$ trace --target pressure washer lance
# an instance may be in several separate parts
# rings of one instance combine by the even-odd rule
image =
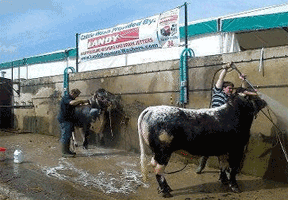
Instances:
[[[233,62],[231,65],[231,68],[237,71],[240,76],[244,75],[240,72],[240,71]],[[256,92],[257,92],[257,91],[253,85],[248,81],[246,77],[243,77],[244,81],[246,81],[252,89]]]

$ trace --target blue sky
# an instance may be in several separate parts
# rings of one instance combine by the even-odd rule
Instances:
[[[45,53],[71,48],[75,48],[75,33],[84,33],[112,27],[118,24],[128,23],[135,20],[155,15],[178,6],[183,5],[185,1],[169,0],[68,0],[47,0],[43,1],[35,0],[0,0],[0,63],[6,62]],[[284,0],[224,0],[218,1],[212,0],[187,0],[188,5],[189,21],[221,16],[279,4],[288,3]]]

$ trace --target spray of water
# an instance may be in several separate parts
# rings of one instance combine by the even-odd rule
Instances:
[[[259,93],[260,97],[264,100],[265,100],[269,107],[273,112],[277,119],[277,123],[282,130],[283,131],[288,133],[288,108],[282,105],[282,104],[268,96],[262,93]]]
[[[259,94],[262,99],[265,100],[269,107],[273,112],[277,119],[277,123],[276,128],[277,126],[278,131],[280,131],[283,138],[284,133],[286,133],[286,138],[288,135],[288,108],[284,106],[275,100],[268,96],[264,94],[261,93]],[[283,141],[281,141],[280,135],[278,132],[277,137],[277,138],[281,146],[283,152],[285,156],[287,163],[288,161],[288,154]]]

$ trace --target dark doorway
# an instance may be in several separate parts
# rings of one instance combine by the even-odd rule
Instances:
[[[9,79],[4,78],[0,77],[0,128],[12,128],[13,123],[12,116],[12,100],[13,94],[12,85],[12,81]]]

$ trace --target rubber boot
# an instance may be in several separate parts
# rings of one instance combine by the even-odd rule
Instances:
[[[75,157],[75,153],[74,155],[69,149],[69,143],[66,144],[62,143],[61,142],[62,153],[62,157],[68,158],[71,157]]]
[[[201,174],[206,165],[207,161],[209,157],[203,156],[200,158],[200,163],[197,169],[196,168],[196,172],[197,174]]]

